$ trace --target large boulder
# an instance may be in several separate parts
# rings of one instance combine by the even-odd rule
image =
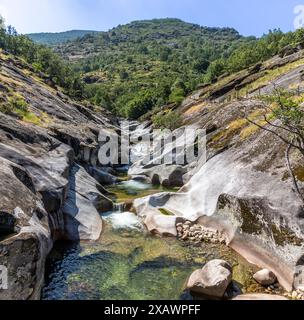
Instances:
[[[263,269],[254,274],[253,277],[257,282],[263,286],[268,286],[274,284],[276,281],[276,275],[271,271],[267,269]]]
[[[33,188],[33,182],[25,170],[11,162],[0,157],[0,195],[1,199],[0,204],[0,264],[3,268],[7,268],[7,288],[4,290],[0,290],[0,300],[16,300],[39,299],[44,279],[44,270],[45,260],[52,246],[51,233],[48,216],[39,197]]]
[[[141,167],[136,164],[130,168],[129,173],[130,176],[135,178],[144,176],[148,178],[154,185],[161,185],[168,188],[179,187],[183,186],[186,181],[185,179],[185,175],[187,171],[184,167],[176,165],[165,165],[151,166],[149,165]]]
[[[151,233],[156,234],[163,236],[172,236],[176,237],[177,236],[177,232],[176,225],[177,218],[174,216],[169,217],[162,214],[158,211],[152,210],[150,212],[146,212],[146,215],[144,219],[144,223],[147,228]]]
[[[230,265],[226,261],[220,260],[214,260],[209,262],[201,269],[195,271],[190,277],[187,284],[187,289],[195,293],[203,296],[209,298],[222,299],[228,287],[232,280],[232,269]]]
[[[102,185],[109,185],[117,183],[119,180],[117,177],[108,172],[102,168],[99,168],[95,166],[90,166],[86,168],[89,174]]]

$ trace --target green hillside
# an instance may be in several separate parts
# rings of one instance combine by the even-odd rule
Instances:
[[[160,106],[169,102],[177,103],[200,83],[211,62],[219,58],[229,56],[233,50],[246,40],[236,30],[228,28],[208,28],[174,19],[157,19],[149,21],[137,21],[123,26],[119,26],[109,31],[83,37],[72,42],[59,45],[55,48],[63,57],[73,62],[76,70],[84,73],[84,79],[87,84],[87,96],[92,97],[93,102],[97,104],[104,104],[124,115],[137,118],[153,106]]]
[[[184,98],[197,88],[217,82],[219,79],[260,63],[278,54],[283,55],[294,50],[298,46],[303,47],[304,41],[304,33],[303,29],[285,34],[279,30],[273,30],[259,39],[252,37],[242,37],[236,30],[228,28],[213,28],[203,27],[176,19],[156,19],[148,21],[138,21],[103,32],[91,34],[48,48],[41,44],[37,44],[25,36],[18,35],[14,29],[10,27],[0,30],[0,47],[10,53],[20,56],[32,65],[34,70],[38,72],[44,72],[54,84],[61,86],[68,94],[81,100],[87,100],[91,103],[108,109],[116,114],[130,118],[137,119],[153,109],[157,110],[168,104],[178,106]]]

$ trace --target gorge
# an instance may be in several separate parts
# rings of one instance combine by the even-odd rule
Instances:
[[[299,276],[304,264],[304,206],[295,189],[293,178],[286,166],[286,144],[276,135],[289,136],[279,127],[280,119],[274,119],[276,125],[275,134],[251,123],[267,126],[262,117],[265,106],[262,96],[276,93],[277,88],[291,91],[299,106],[303,111],[303,95],[304,51],[301,45],[258,64],[229,75],[223,75],[213,82],[199,87],[178,103],[170,103],[146,113],[146,118],[130,122],[130,129],[140,136],[144,132],[151,134],[156,125],[153,121],[155,114],[164,117],[174,111],[180,115],[182,124],[174,130],[183,131],[188,126],[205,129],[207,148],[206,162],[201,159],[183,165],[147,164],[141,159],[126,166],[102,166],[98,159],[100,132],[121,133],[120,124],[124,119],[100,106],[96,106],[90,101],[80,101],[70,96],[44,73],[38,71],[22,58],[2,50],[0,52],[0,105],[13,107],[9,111],[0,107],[0,264],[8,267],[9,288],[0,292],[0,299],[18,300],[113,299],[196,299],[186,288],[187,280],[193,271],[199,269],[212,260],[225,259],[232,267],[232,281],[223,299],[232,299],[244,293],[271,293],[289,296],[298,289],[299,300],[303,289]],[[272,288],[260,286],[253,278],[253,274],[263,268],[271,270],[279,281]],[[302,154],[293,149],[290,156],[299,188],[303,191],[304,168]],[[132,144],[130,150],[139,153],[139,146]],[[168,149],[164,148],[160,158],[165,157]]]

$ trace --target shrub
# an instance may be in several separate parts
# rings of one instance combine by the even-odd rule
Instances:
[[[155,127],[161,129],[167,129],[174,130],[182,126],[182,118],[180,114],[178,112],[174,111],[170,111],[166,114],[162,114],[164,113],[158,114],[152,117],[152,121]]]
[[[173,90],[169,97],[169,102],[172,103],[181,104],[185,97],[185,93],[183,89],[179,88],[177,88]]]
[[[141,93],[130,101],[129,101],[124,109],[124,115],[128,118],[133,119],[137,119],[153,108],[156,102],[155,98],[152,93],[147,92],[143,92],[145,93]]]
[[[11,108],[13,111],[26,112],[28,111],[28,105],[27,103],[22,96],[16,95],[15,95],[9,98],[9,104]]]

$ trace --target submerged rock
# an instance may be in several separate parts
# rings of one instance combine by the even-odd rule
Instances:
[[[187,289],[195,293],[203,296],[209,298],[213,298],[222,299],[228,287],[232,280],[232,267],[226,261],[222,260],[212,260],[206,264],[203,268],[195,271],[190,277],[187,284]]]

